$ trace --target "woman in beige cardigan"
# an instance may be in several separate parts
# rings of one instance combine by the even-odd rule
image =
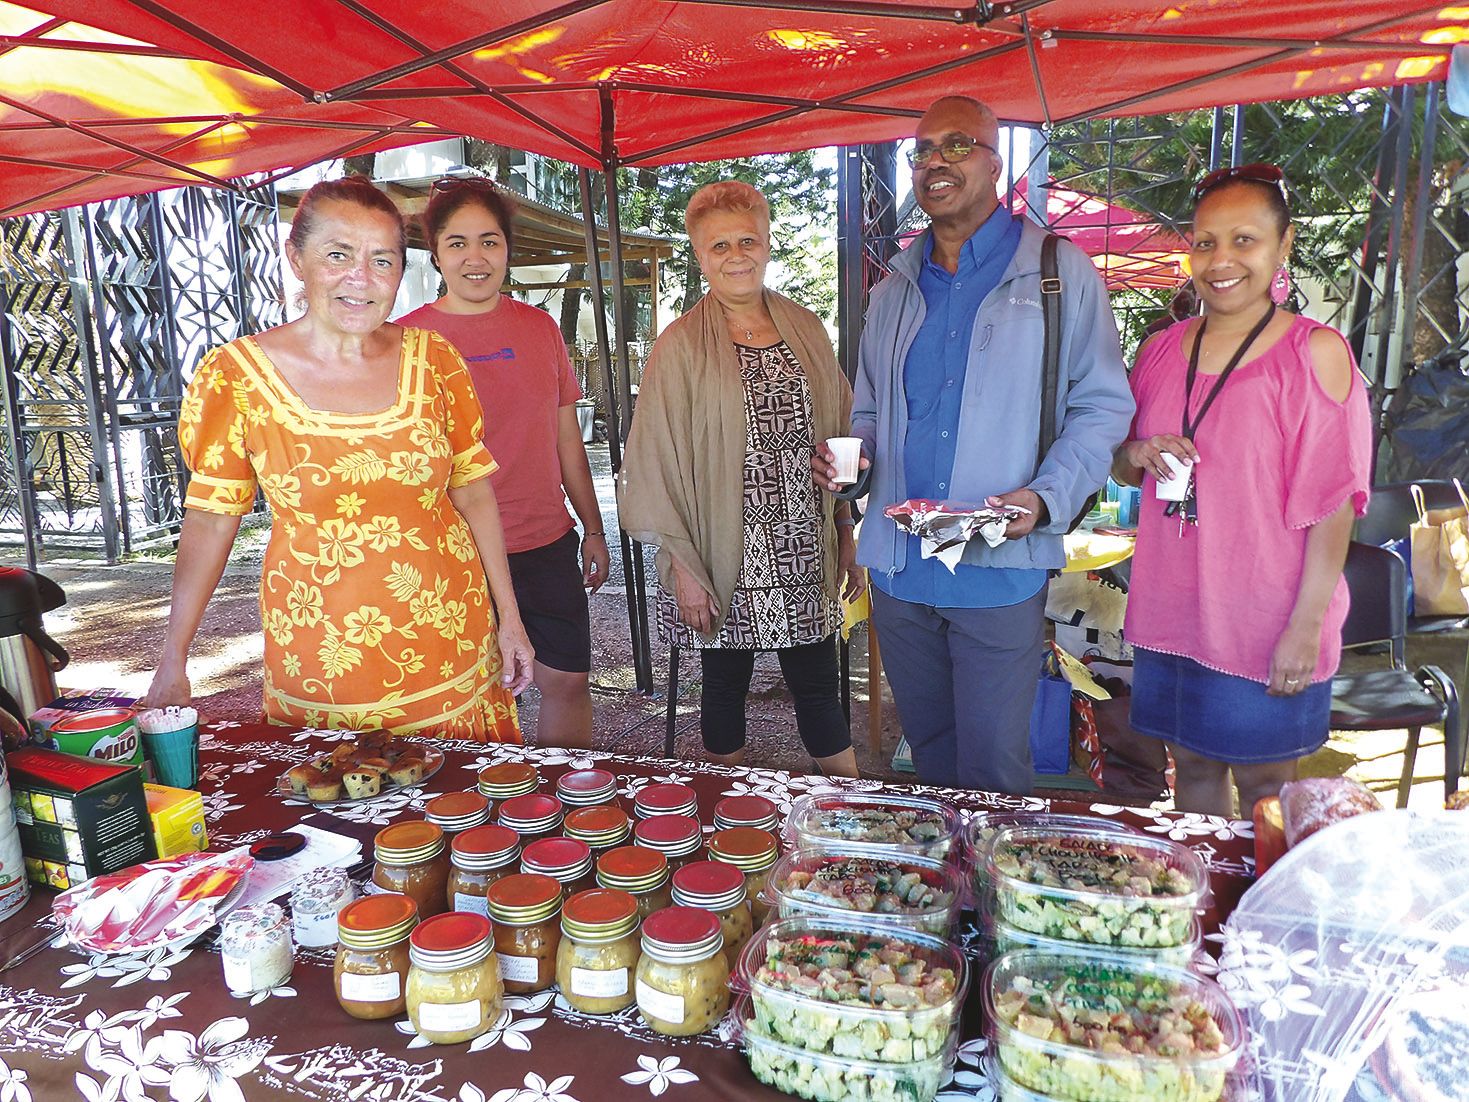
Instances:
[[[735,766],[744,760],[745,707],[756,651],[775,651],[794,700],[798,733],[820,770],[827,775],[857,776],[855,757],[840,700],[835,634],[841,625],[839,590],[850,599],[861,591],[848,504],[815,492],[808,465],[816,443],[847,433],[852,391],[836,363],[824,326],[813,313],[763,286],[770,253],[769,207],[761,193],[746,183],[726,181],[702,187],[691,200],[684,220],[710,292],[658,337],[648,362],[618,484],[620,522],[635,538],[658,547],[660,633],[676,646],[700,648],[703,670],[701,733],[711,758]]]

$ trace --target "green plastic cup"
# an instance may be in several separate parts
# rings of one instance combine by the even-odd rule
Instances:
[[[170,708],[144,712],[138,719],[145,756],[152,762],[158,782],[168,787],[193,788],[198,784],[198,746],[199,736],[197,714],[193,708]]]

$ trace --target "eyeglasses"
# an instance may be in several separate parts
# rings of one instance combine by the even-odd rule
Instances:
[[[1284,172],[1279,166],[1267,163],[1253,163],[1248,165],[1223,167],[1210,172],[1200,179],[1196,185],[1193,193],[1195,204],[1211,190],[1227,182],[1234,180],[1243,180],[1268,183],[1277,186],[1284,195]]]
[[[497,194],[500,189],[493,181],[487,178],[478,176],[446,176],[435,180],[432,185],[432,189],[437,192],[448,193],[465,188],[477,191]]]
[[[938,144],[923,141],[917,144],[908,152],[907,157],[910,166],[915,169],[923,168],[930,163],[935,153],[939,154],[944,162],[952,164],[964,161],[971,155],[977,146],[998,155],[998,150],[988,144],[964,135],[955,135]]]

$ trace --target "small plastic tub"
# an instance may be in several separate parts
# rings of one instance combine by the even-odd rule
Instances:
[[[998,958],[987,970],[984,985],[984,1005],[994,1057],[1012,1081],[1050,1098],[1086,1102],[1218,1102],[1241,1053],[1245,1033],[1239,1014],[1220,986],[1191,972],[1109,953],[1071,949],[1064,953],[1021,951]]]
[[[952,1072],[955,1051],[953,1045],[940,1057],[907,1063],[886,1063],[826,1055],[784,1043],[762,1033],[750,1009],[748,996],[740,996],[721,1031],[725,1039],[741,1043],[755,1079],[776,1089],[815,1102],[932,1102]]]
[[[1142,961],[1154,961],[1173,967],[1191,969],[1205,956],[1202,946],[1202,925],[1195,915],[1189,939],[1177,946],[1152,948],[1109,946],[1106,951]],[[988,955],[996,957],[1012,951],[1039,950],[1053,952],[1070,952],[1075,943],[1057,940],[1010,926],[997,920],[991,926],[988,939],[992,952]]]
[[[1093,816],[1017,810],[995,810],[973,812],[964,825],[963,848],[970,879],[970,894],[966,904],[979,916],[982,925],[987,925],[992,915],[994,897],[988,875],[989,852],[995,837],[1001,830],[1014,826],[1041,827],[1057,830],[1090,830],[1115,833],[1128,837],[1144,836],[1141,831],[1125,823]]]
[[[1198,908],[1209,885],[1201,859],[1188,848],[1152,835],[1120,836],[1116,831],[1017,826],[1003,829],[993,839],[988,856],[988,873],[995,895],[994,918],[1013,927],[1062,941],[1137,948],[1167,948],[1187,944]]]
[[[744,948],[730,985],[749,994],[752,1017],[761,1033],[783,1043],[845,1059],[865,1059],[887,1064],[931,1060],[953,1050],[968,983],[968,970],[963,951],[947,939],[911,931],[877,930],[863,920],[798,917],[779,920],[761,928]]]
[[[986,1059],[983,1065],[993,1092],[994,1102],[1054,1102],[1053,1097],[1030,1089],[1010,1078],[996,1060]],[[1258,1102],[1259,1096],[1248,1087],[1245,1073],[1237,1070],[1227,1077],[1225,1087],[1220,1102]]]
[[[793,802],[786,821],[785,838],[795,848],[824,848],[834,845],[866,846],[959,862],[962,857],[963,822],[956,808],[940,801],[909,796],[853,793],[807,793]]]
[[[866,915],[869,922],[946,936],[952,931],[959,915],[962,878],[957,869],[942,860],[910,854],[875,852],[869,848],[847,846],[792,850],[779,859],[769,874],[764,900],[784,918],[805,914],[829,917]]]

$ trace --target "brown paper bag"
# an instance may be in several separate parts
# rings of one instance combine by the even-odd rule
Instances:
[[[1454,484],[1464,504],[1463,508],[1428,511],[1422,492],[1417,486],[1412,487],[1412,494],[1420,520],[1410,528],[1414,610],[1416,615],[1463,615],[1469,612],[1469,498],[1456,478]]]

